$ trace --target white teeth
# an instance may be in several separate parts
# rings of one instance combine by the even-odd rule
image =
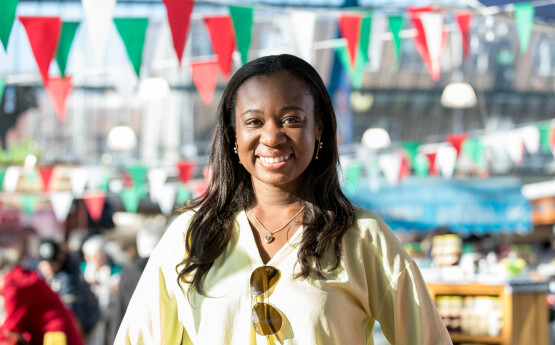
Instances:
[[[277,163],[288,160],[289,156],[273,157],[264,157],[260,156],[260,158],[264,163],[268,164]]]

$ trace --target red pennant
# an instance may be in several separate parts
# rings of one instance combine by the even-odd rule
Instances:
[[[435,164],[437,152],[433,152],[429,153],[425,153],[429,161],[429,174],[432,175],[438,175],[439,173],[439,172]]]
[[[72,92],[73,88],[71,77],[68,76],[64,78],[55,77],[57,78],[49,78],[45,86],[48,94],[54,106],[57,115],[60,121],[63,122],[65,121],[67,107],[66,106],[66,102],[69,95]]]
[[[432,64],[426,40],[425,31],[421,20],[419,15],[420,13],[431,12],[434,10],[429,6],[424,7],[408,7],[406,12],[409,12],[410,19],[413,27],[417,30],[417,34],[414,38],[417,50],[422,59],[431,75],[432,79],[439,80],[439,71],[433,71]]]
[[[45,86],[48,82],[49,68],[57,48],[59,42],[61,29],[61,21],[59,17],[19,17],[19,19],[25,28],[28,36],[30,45],[37,63],[37,64]]]
[[[339,20],[339,26],[342,36],[346,39],[347,43],[347,47],[350,55],[352,67],[356,65],[357,50],[359,45],[360,37],[360,29],[362,17],[360,14],[350,13],[345,13],[340,15]]]
[[[459,156],[463,145],[467,138],[467,135],[464,133],[460,133],[458,134],[446,135],[445,137],[446,141],[450,143],[455,149],[457,153],[457,157]]]
[[[191,64],[192,79],[199,93],[204,104],[208,106],[211,105],[213,99],[214,93],[217,83],[219,66],[217,61],[204,61],[202,62],[195,62]]]
[[[235,44],[234,31],[231,17],[227,16],[215,16],[211,17],[207,17],[203,18],[208,30],[213,50],[218,57],[218,62],[224,77],[228,77],[231,71],[232,55],[235,48]]]
[[[52,174],[54,170],[54,166],[42,166],[38,168],[40,176],[41,176],[43,184],[43,190],[46,191],[50,191],[50,185]]]
[[[465,58],[470,58],[470,25],[472,18],[472,12],[462,12],[460,13],[456,13],[455,16],[462,37],[463,51]]]
[[[401,162],[399,172],[399,181],[400,181],[406,177],[410,176],[410,164],[406,154],[402,153],[401,156]]]
[[[190,18],[194,5],[194,1],[188,0],[163,0],[166,7],[167,15],[172,35],[173,45],[179,61],[180,66],[185,46],[189,28]]]
[[[84,194],[84,200],[89,214],[92,220],[96,222],[100,220],[105,202],[106,197],[105,193],[99,192],[88,192]]]
[[[184,184],[188,182],[193,176],[195,165],[195,163],[191,161],[181,161],[177,163],[177,167],[179,172],[179,177],[182,183]]]

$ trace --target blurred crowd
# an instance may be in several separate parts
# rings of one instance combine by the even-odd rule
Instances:
[[[66,241],[58,241],[47,238],[38,238],[37,232],[28,228],[24,243],[0,248],[0,345],[33,344],[41,345],[45,344],[100,345],[112,344],[130,299],[152,251],[163,234],[165,221],[155,218],[143,226],[132,241],[112,239],[105,235],[83,229],[75,229],[68,234]]]

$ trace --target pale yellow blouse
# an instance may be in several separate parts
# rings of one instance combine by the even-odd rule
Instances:
[[[227,249],[215,262],[205,279],[206,297],[192,292],[187,299],[186,285],[183,292],[177,283],[176,265],[184,256],[184,237],[192,212],[184,213],[174,220],[153,253],[136,289],[115,341],[115,345],[132,344],[185,344],[206,345],[235,344],[239,345],[276,343],[305,345],[314,344],[323,345],[334,344],[373,345],[373,327],[376,320],[380,322],[383,332],[391,344],[430,345],[453,343],[430,297],[419,270],[388,226],[376,214],[357,208],[358,225],[349,230],[342,239],[343,255],[340,266],[324,280],[315,278],[293,279],[293,272],[298,271],[297,253],[302,234],[302,228],[295,232],[288,243],[266,264],[279,268],[281,277],[267,302],[277,307],[286,318],[276,337],[267,338],[256,334],[251,326],[251,299],[249,282],[252,271],[263,264],[245,212],[237,213],[234,237]],[[331,248],[327,259],[333,258],[333,253]]]

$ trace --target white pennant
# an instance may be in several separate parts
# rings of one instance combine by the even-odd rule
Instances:
[[[5,191],[9,192],[13,192],[16,190],[17,186],[21,173],[21,168],[19,167],[13,166],[9,166],[6,170],[6,171],[4,179],[4,187]]]
[[[113,26],[112,23],[116,0],[81,0],[86,20],[86,24],[89,42],[93,52],[96,63],[101,63],[104,56],[110,32]]]
[[[156,168],[148,170],[147,176],[149,187],[151,201],[155,203],[157,202],[157,191],[164,186],[168,174],[166,170],[161,168]]]
[[[372,19],[370,37],[369,51],[368,54],[370,62],[370,70],[376,72],[381,69],[382,51],[383,53],[384,41],[383,36],[387,31],[388,25],[387,18],[383,15],[379,14],[375,14]]]
[[[293,11],[291,18],[293,30],[297,48],[299,52],[299,56],[309,63],[311,63],[313,59],[313,45],[316,20],[316,13],[307,11]]]
[[[391,185],[395,185],[399,182],[401,163],[402,160],[400,155],[396,153],[389,154],[380,155],[378,163],[385,177]]]
[[[449,145],[439,146],[436,155],[435,163],[438,167],[441,174],[444,178],[451,178],[453,175],[457,160],[457,152],[455,148]]]
[[[440,70],[441,52],[442,48],[443,28],[443,18],[442,14],[438,13],[421,13],[420,17],[425,33],[427,46],[430,57],[431,62],[432,70],[436,72]]]
[[[80,198],[83,196],[87,182],[88,173],[85,168],[79,167],[81,168],[76,168],[71,171],[69,177],[73,195],[76,198]]]
[[[532,125],[523,127],[519,130],[520,136],[522,140],[527,151],[531,154],[535,154],[539,151],[540,145],[540,136],[538,128],[534,125]]]
[[[505,134],[503,144],[504,142],[504,147],[514,165],[518,165],[522,162],[524,151],[523,143],[521,137],[518,133],[514,132],[510,132]]]
[[[177,194],[177,186],[174,184],[165,184],[159,188],[156,192],[156,197],[158,200],[158,204],[162,213],[169,216],[172,212],[175,205],[176,198]]]
[[[73,196],[71,192],[55,192],[50,195],[50,200],[56,217],[59,222],[64,222],[66,219],[72,204],[73,200]]]

